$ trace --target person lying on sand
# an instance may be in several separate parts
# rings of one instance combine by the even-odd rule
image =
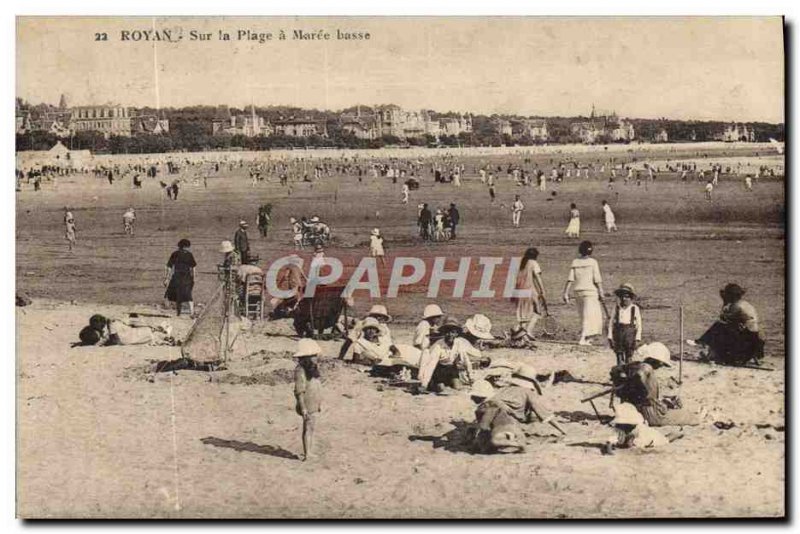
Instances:
[[[759,328],[758,314],[752,304],[742,299],[745,290],[737,284],[728,284],[719,292],[724,303],[719,318],[698,340],[686,340],[690,346],[702,346],[708,349],[705,355],[708,360],[727,365],[745,365],[752,360],[757,366],[764,355],[764,348],[765,342]]]
[[[671,367],[669,350],[663,343],[655,342],[641,347],[637,354],[642,361],[635,361],[628,364],[613,367],[610,374],[615,394],[621,402],[633,404],[651,427],[670,426],[688,426],[699,425],[705,416],[705,409],[701,409],[697,414],[683,408],[679,396],[662,397],[659,381],[655,373],[658,369]]]
[[[488,453],[496,452],[500,453],[523,452],[525,447],[525,434],[521,425],[536,420],[550,425],[563,435],[567,435],[565,430],[554,420],[554,416],[544,407],[541,399],[542,391],[536,377],[536,371],[531,365],[523,364],[511,376],[510,385],[494,391],[493,395],[480,405],[476,411],[476,417],[478,429],[475,446],[479,452]]]
[[[75,345],[87,346],[91,345],[100,346],[127,345],[174,345],[175,341],[171,335],[171,328],[166,322],[159,326],[150,326],[141,324],[135,316],[128,322],[95,314],[89,319],[89,325],[83,328],[79,334],[80,342]]]

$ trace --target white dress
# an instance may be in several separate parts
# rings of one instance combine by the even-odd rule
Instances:
[[[566,235],[570,237],[578,237],[580,232],[580,217],[578,209],[572,209],[570,212],[571,218],[568,226],[565,231]]]
[[[372,235],[370,238],[370,250],[371,256],[375,257],[380,256],[384,256],[383,238],[379,236]]]

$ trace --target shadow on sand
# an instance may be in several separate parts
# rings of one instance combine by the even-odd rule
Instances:
[[[280,458],[295,460],[301,460],[298,456],[293,453],[282,448],[270,445],[260,445],[250,442],[244,442],[233,440],[226,440],[214,437],[207,437],[199,440],[205,444],[223,448],[228,448],[236,450],[268,455]]]
[[[442,448],[449,452],[461,452],[469,454],[475,454],[470,445],[470,441],[468,436],[468,432],[470,425],[468,422],[461,420],[452,420],[451,423],[455,428],[441,435],[409,435],[408,441],[418,441],[431,442],[434,449]]]

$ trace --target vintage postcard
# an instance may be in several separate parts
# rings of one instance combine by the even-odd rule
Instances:
[[[23,17],[16,22],[16,333],[17,515],[22,518],[629,519],[676,518],[780,518],[786,515],[785,247],[786,243],[784,20],[779,17],[349,17]]]

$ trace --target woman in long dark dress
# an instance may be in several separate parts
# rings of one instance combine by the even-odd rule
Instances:
[[[164,283],[167,287],[165,294],[166,299],[176,304],[177,315],[181,314],[183,302],[188,303],[190,314],[193,314],[193,301],[192,292],[194,284],[196,262],[192,254],[189,249],[191,245],[189,239],[181,239],[178,244],[178,249],[172,253],[166,265],[166,275]]]

